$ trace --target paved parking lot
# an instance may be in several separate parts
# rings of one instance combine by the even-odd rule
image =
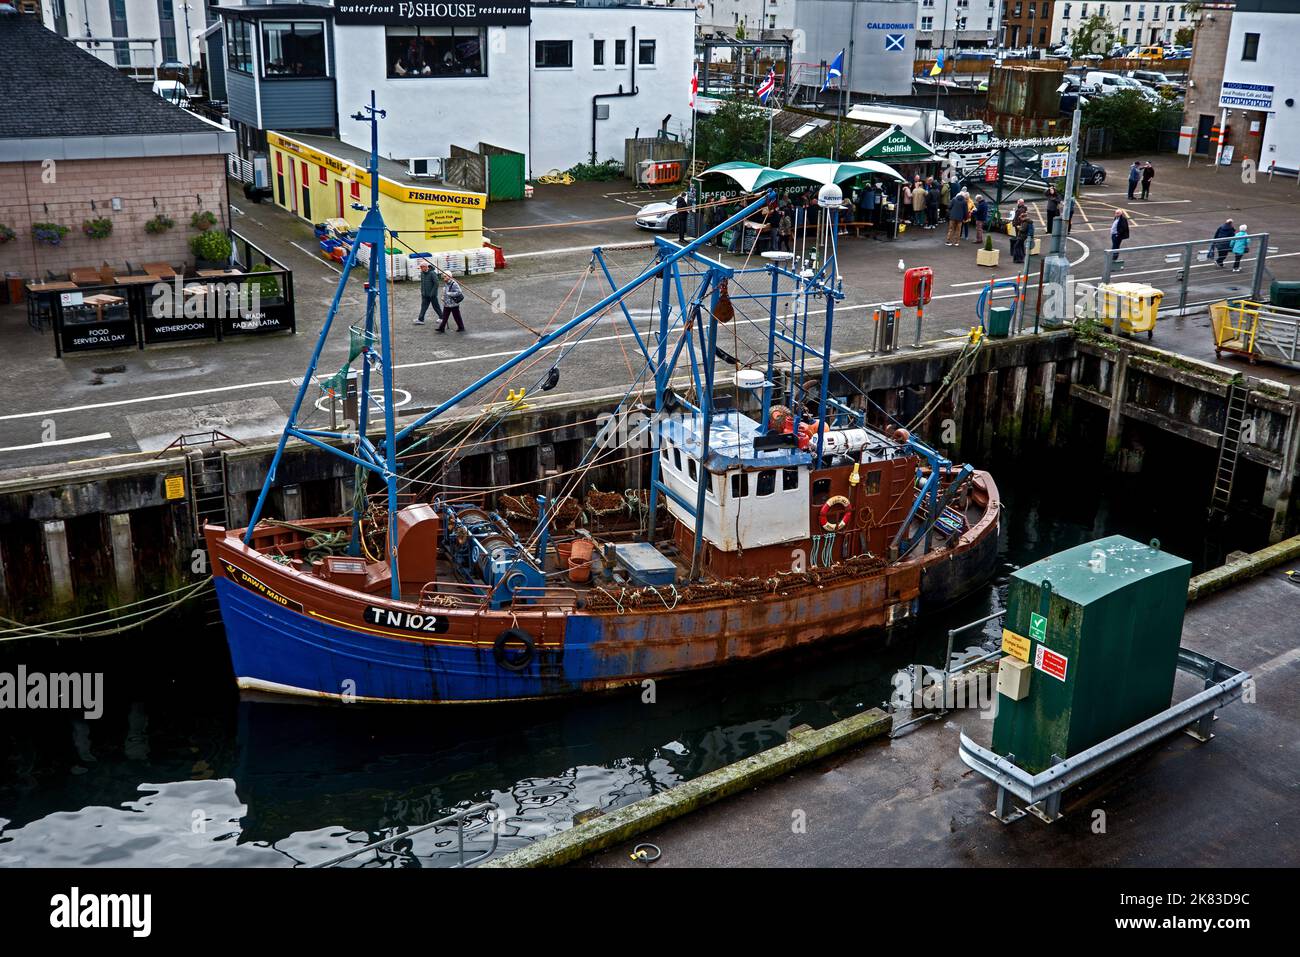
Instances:
[[[16,384],[0,417],[0,454],[7,470],[155,449],[178,434],[215,428],[242,439],[279,432],[338,280],[338,269],[318,256],[310,225],[273,206],[249,204],[233,189],[235,227],[293,268],[299,334],[285,337],[54,358],[51,337],[28,329],[20,306],[0,308],[6,355]],[[418,291],[412,284],[395,284],[393,307],[400,402],[404,410],[425,409],[534,341],[535,332],[559,324],[608,291],[603,275],[589,271],[591,245],[603,245],[616,280],[630,279],[650,260],[653,237],[634,227],[636,207],[669,194],[636,190],[625,181],[538,187],[534,200],[490,206],[486,216],[487,235],[504,246],[510,264],[506,270],[466,281],[466,334],[443,333],[410,324],[418,309]],[[1268,236],[1270,277],[1300,279],[1300,192],[1294,179],[1244,184],[1236,173],[1156,156],[1157,177],[1150,202],[1126,201],[1122,179],[1129,160],[1106,160],[1109,183],[1085,188],[1067,251],[1079,278],[1096,281],[1115,205],[1133,210],[1130,246],[1208,238],[1227,215]],[[975,266],[975,243],[946,248],[940,231],[910,231],[896,241],[844,238],[839,249],[846,301],[838,308],[834,347],[839,354],[863,350],[870,341],[872,307],[900,297],[901,266],[932,265],[936,275],[936,299],[927,312],[921,338],[930,341],[958,336],[976,323],[975,303],[988,278],[1013,276],[1006,236],[998,237],[1003,262],[996,270]],[[579,345],[552,396],[630,381],[632,337],[620,313],[606,317]],[[1154,343],[1200,357],[1214,358],[1207,320],[1194,317],[1161,322]],[[1193,273],[1218,295],[1242,295],[1250,278],[1198,261]],[[1161,259],[1148,262],[1132,253],[1116,277],[1167,285],[1175,270]],[[760,317],[753,304],[740,304],[742,315],[726,348],[747,362],[762,348],[757,330],[746,336],[744,320]],[[336,338],[321,363],[324,369],[337,368],[346,347],[346,336]],[[343,299],[354,317],[363,302],[358,284]],[[904,316],[904,343],[914,336],[913,318]],[[648,294],[633,306],[648,319]],[[745,258],[712,251],[728,264]],[[1041,194],[1030,194],[1040,219]]]

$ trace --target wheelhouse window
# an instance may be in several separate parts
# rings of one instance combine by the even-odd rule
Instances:
[[[227,46],[228,66],[230,70],[252,74],[252,58],[253,26],[251,21],[238,19],[228,21],[227,40]]]
[[[267,77],[322,77],[327,75],[324,22],[262,22],[263,59],[263,75]]]
[[[387,65],[388,78],[477,77],[487,76],[486,27],[422,27],[387,27],[385,40]]]
[[[795,468],[787,468],[782,470],[782,491],[789,491],[798,489],[799,485],[799,469]]]
[[[776,485],[776,471],[771,469],[758,471],[756,486],[756,495],[761,497],[770,495],[774,493]]]
[[[535,67],[540,68],[571,68],[573,64],[572,55],[572,40],[537,40],[535,44]]]
[[[749,493],[749,477],[748,473],[743,471],[731,474],[731,498],[737,498],[746,497]]]

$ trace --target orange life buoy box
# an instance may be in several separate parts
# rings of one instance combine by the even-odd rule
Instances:
[[[852,515],[852,508],[848,498],[841,495],[836,495],[827,500],[820,509],[820,520],[823,531],[834,532],[844,529],[848,524]],[[829,520],[831,508],[842,508],[842,512],[838,521],[833,522]]]

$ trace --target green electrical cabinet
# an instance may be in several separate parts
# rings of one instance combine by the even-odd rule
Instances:
[[[1014,572],[1009,584],[1003,646],[1008,654],[1002,665],[1029,678],[1019,701],[1000,692],[993,734],[993,750],[1034,774],[1054,764],[1053,757],[1068,758],[1163,710],[1171,704],[1191,563],[1123,536],[1110,536],[1063,551]],[[1001,681],[1000,686],[1016,688],[1015,681]]]

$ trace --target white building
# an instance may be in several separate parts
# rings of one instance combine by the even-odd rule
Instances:
[[[1117,43],[1128,45],[1162,45],[1174,42],[1174,37],[1179,29],[1193,26],[1193,21],[1184,2],[1129,2],[1125,0],[1056,0],[1053,9],[1051,39],[1053,43],[1068,42],[1083,21],[1101,12],[1111,22]]]
[[[53,0],[42,0],[42,20],[49,29],[73,41],[112,65],[147,70],[167,61],[178,61],[188,67],[201,60],[202,44],[200,36],[209,23],[209,3],[203,0]]]
[[[918,50],[984,47],[1000,33],[1001,5],[1005,0],[917,0],[917,46]]]
[[[794,27],[796,0],[697,0],[697,19],[702,33],[719,32],[734,36],[742,23],[746,39],[763,39],[765,33],[773,31],[788,31]]]
[[[1261,136],[1258,167],[1263,171],[1273,166],[1293,171],[1300,170],[1300,73],[1300,59],[1296,55],[1294,38],[1300,26],[1300,12],[1294,0],[1238,0],[1232,19],[1224,65],[1219,105],[1226,112],[1228,125],[1245,125],[1250,134]]]

